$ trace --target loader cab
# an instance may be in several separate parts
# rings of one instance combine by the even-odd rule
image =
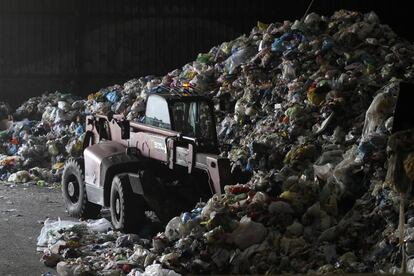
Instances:
[[[160,128],[172,130],[181,133],[182,137],[196,138],[199,148],[202,148],[209,152],[214,152],[218,149],[216,129],[215,128],[215,119],[213,111],[213,105],[211,101],[204,97],[200,96],[180,96],[168,94],[153,94],[148,96],[145,118],[145,124],[151,125]]]

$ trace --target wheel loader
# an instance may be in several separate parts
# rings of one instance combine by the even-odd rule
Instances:
[[[172,217],[192,208],[201,200],[206,200],[214,194],[221,194],[225,185],[232,184],[233,180],[230,170],[230,161],[226,158],[220,157],[212,102],[203,96],[182,92],[165,92],[148,95],[145,116],[143,122],[128,121],[121,115],[95,115],[86,117],[86,130],[82,157],[77,159],[71,158],[65,164],[62,180],[62,191],[66,209],[71,216],[83,218],[97,217],[102,207],[109,207],[113,228],[127,232],[135,232],[146,223],[146,211],[153,211],[162,223],[168,222]]]

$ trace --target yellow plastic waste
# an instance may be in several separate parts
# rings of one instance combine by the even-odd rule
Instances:
[[[64,163],[62,162],[57,162],[59,163],[55,163],[53,166],[53,169],[58,170],[63,169],[64,165]]]
[[[297,161],[304,160],[308,158],[312,158],[315,152],[315,147],[312,145],[304,145],[297,148],[295,148],[289,151],[286,155],[284,159],[284,163],[292,163],[293,161]]]
[[[262,31],[266,30],[269,26],[271,24],[262,23],[264,22],[257,21],[257,26],[260,31]]]
[[[286,191],[282,193],[279,197],[287,201],[291,202],[296,200],[299,196],[299,194],[295,192],[287,191]]]

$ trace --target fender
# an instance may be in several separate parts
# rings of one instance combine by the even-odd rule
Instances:
[[[136,156],[126,154],[126,147],[118,143],[110,141],[107,141],[87,147],[84,152],[85,164],[85,183],[87,195],[89,201],[103,206],[109,206],[110,202],[110,191],[113,178],[116,174],[131,172],[138,172],[141,163],[138,157]]]

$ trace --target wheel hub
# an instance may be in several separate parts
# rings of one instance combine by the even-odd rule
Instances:
[[[68,193],[70,197],[73,197],[75,193],[75,189],[74,184],[73,182],[69,182],[68,184],[68,188],[66,189],[68,189]]]
[[[115,210],[118,216],[119,214],[120,216],[120,200],[118,197],[115,202]]]

